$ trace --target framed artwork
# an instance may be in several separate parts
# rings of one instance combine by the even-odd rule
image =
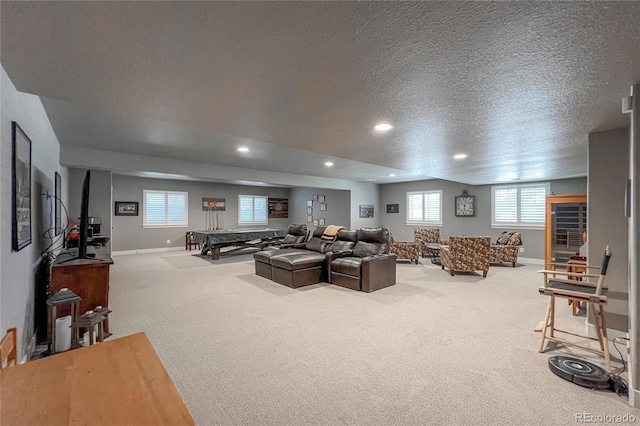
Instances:
[[[318,196],[318,200],[320,203],[324,203],[325,201],[325,195],[320,195]]]
[[[318,194],[314,194],[312,198],[313,201],[318,201],[319,197],[319,195]]]
[[[386,205],[387,213],[399,213],[399,204],[388,204]]]
[[[307,207],[312,207],[313,205],[313,201],[311,200],[307,200]]]
[[[268,218],[288,218],[288,198],[268,198]]]
[[[359,208],[359,217],[362,218],[373,218],[374,216],[374,206],[372,205],[360,205]]]
[[[28,137],[16,122],[12,122],[12,250],[18,251],[29,245],[32,241],[31,236],[31,152],[32,143]]]
[[[469,195],[466,189],[462,191],[462,195],[455,197],[455,216],[460,217],[471,217],[475,215],[475,196]]]
[[[54,192],[55,199],[54,200],[54,220],[55,236],[59,235],[62,231],[62,226],[61,213],[62,209],[61,194],[61,177],[59,173],[55,171],[55,176],[54,183],[55,187]]]
[[[318,219],[318,222],[319,226],[325,226],[325,218],[322,218]]]
[[[313,219],[312,215],[308,215],[307,218],[307,222],[311,223],[313,220]]]
[[[313,226],[318,227],[319,222],[318,219],[314,219],[313,222]]]
[[[307,207],[307,214],[311,215],[313,212],[313,208],[311,207]]]
[[[226,198],[202,198],[202,211],[226,211]]]
[[[115,201],[115,215],[128,216],[138,216],[138,202],[119,202]]]
[[[320,210],[322,211],[326,211],[327,209],[327,204],[325,203],[321,203],[320,206]]]

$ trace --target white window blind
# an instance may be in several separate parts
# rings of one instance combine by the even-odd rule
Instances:
[[[238,223],[245,225],[264,225],[268,224],[267,210],[268,206],[268,197],[264,196],[242,195],[238,195],[238,202],[239,207],[238,212]]]
[[[546,196],[549,192],[549,183],[538,183],[534,184],[510,185],[492,187],[492,227],[501,227],[540,228],[544,228],[545,222],[545,206]]]
[[[184,227],[188,226],[188,192],[144,190],[143,195],[144,200],[143,205],[143,227]]]
[[[438,225],[442,225],[442,193],[441,189],[436,191],[407,192],[407,224],[417,224]]]

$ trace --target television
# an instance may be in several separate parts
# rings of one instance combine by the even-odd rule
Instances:
[[[95,257],[95,248],[91,245],[88,244],[89,237],[88,233],[89,219],[89,210],[90,178],[90,170],[87,170],[82,187],[81,198],[80,221],[80,225],[78,247],[78,253],[76,258],[83,259],[91,257],[91,258]]]

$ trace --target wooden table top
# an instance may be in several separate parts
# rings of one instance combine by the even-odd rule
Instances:
[[[147,337],[143,332],[132,335],[69,351],[0,370],[0,424],[5,425],[73,425],[77,424],[106,425],[193,425],[194,421]]]

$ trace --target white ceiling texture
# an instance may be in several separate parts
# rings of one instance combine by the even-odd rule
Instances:
[[[621,113],[621,100],[640,77],[640,2],[41,2],[1,2],[1,63],[18,90],[40,96],[61,145],[292,174],[291,185],[299,174],[380,183],[439,178],[475,185],[586,176],[588,133],[629,126],[628,116]],[[376,133],[372,127],[383,120],[395,126],[387,133]],[[146,172],[144,161],[134,170],[118,170],[123,173]],[[457,152],[469,155],[464,161],[451,158]],[[249,147],[249,153],[238,153],[239,145]]]

